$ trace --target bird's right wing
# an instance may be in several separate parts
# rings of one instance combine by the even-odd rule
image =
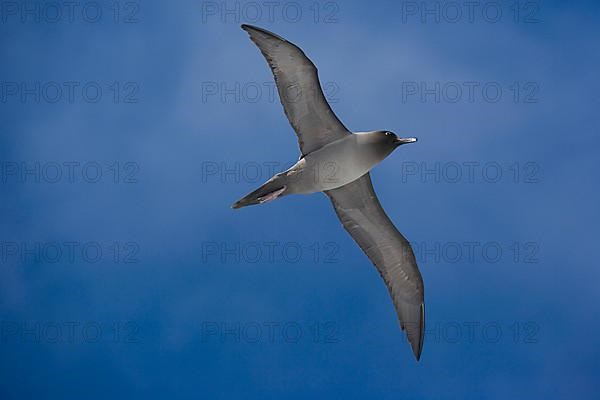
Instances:
[[[329,143],[342,138],[350,133],[339,120],[330,107],[321,89],[316,67],[306,56],[301,49],[292,43],[264,29],[244,24],[241,28],[249,33],[251,39],[258,47],[267,61],[273,73],[282,105],[289,121],[298,136],[299,145],[303,156]]]
[[[381,206],[374,191],[369,172],[360,178],[342,187],[325,192],[332,202],[336,212],[344,227],[349,233],[377,268],[387,287],[396,310],[402,328],[406,333],[416,359],[419,360],[423,345],[425,316],[424,315],[424,288],[422,278],[417,266],[414,254],[410,245],[404,237],[395,227]]]

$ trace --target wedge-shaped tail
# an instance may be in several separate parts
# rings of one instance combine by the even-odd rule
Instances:
[[[273,177],[268,181],[257,189],[243,197],[232,205],[232,209],[236,209],[252,205],[261,204],[272,201],[284,195],[287,188],[285,175],[279,174]]]

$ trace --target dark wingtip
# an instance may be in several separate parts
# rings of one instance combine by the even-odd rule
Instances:
[[[417,346],[413,346],[413,352],[416,358],[416,361],[419,362],[420,360],[424,342],[425,322],[425,308],[424,304],[421,304],[421,310],[420,333],[419,340]]]
[[[248,32],[248,31],[252,30],[270,34],[272,34],[272,33],[262,28],[255,26],[247,24],[242,24],[241,27],[244,30]]]
[[[419,348],[417,349],[413,349],[413,352],[417,362],[419,362],[421,357],[422,349],[422,342],[421,340],[421,344]]]
[[[415,315],[414,322],[401,323],[401,327],[403,331],[405,331],[409,344],[417,362],[421,361],[420,360],[424,342],[425,322],[425,308],[423,302],[417,310],[419,316]]]
[[[284,38],[266,29],[251,25],[247,24],[243,24],[242,23],[241,28],[250,34],[252,30],[253,31],[259,32],[266,35],[271,36],[277,39],[284,41],[287,41]]]

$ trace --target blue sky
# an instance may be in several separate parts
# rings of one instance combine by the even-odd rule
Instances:
[[[0,201],[0,398],[206,397],[211,398],[339,397],[418,398],[591,398],[598,390],[598,269],[593,253],[598,237],[598,10],[596,2],[481,2],[472,10],[453,2],[305,2],[246,2],[83,2],[70,11],[63,3],[4,2],[0,14],[2,77],[0,141],[1,180]],[[417,136],[419,143],[399,149],[372,172],[376,190],[390,217],[415,246],[426,289],[427,329],[421,362],[416,363],[400,330],[387,291],[374,268],[342,228],[324,195],[291,196],[267,205],[232,211],[229,205],[299,156],[295,137],[272,90],[272,78],[264,60],[239,26],[243,21],[269,29],[300,45],[316,64],[333,109],[350,130],[389,129],[402,136]]]

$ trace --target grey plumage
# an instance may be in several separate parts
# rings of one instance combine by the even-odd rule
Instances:
[[[406,331],[410,343],[415,357],[419,360],[423,345],[424,323],[424,293],[423,282],[411,246],[401,233],[397,230],[383,209],[374,191],[369,172],[360,178],[342,187],[325,192],[332,202],[336,212],[344,227],[350,234],[377,268],[387,287],[394,304],[402,329]]]
[[[252,41],[256,44],[272,69],[279,95],[287,117],[298,136],[299,144],[303,156],[350,133],[343,125],[331,109],[322,92],[316,67],[306,56],[301,49],[275,34],[264,29],[242,24],[242,28],[248,32]]]
[[[241,26],[259,48],[272,70],[285,113],[297,135],[301,152],[301,159],[287,171],[277,174],[259,188],[238,201],[231,207],[235,208],[264,203],[294,193],[306,194],[323,191],[330,199],[338,216],[344,227],[377,268],[389,291],[402,328],[406,333],[416,359],[420,359],[422,349],[425,319],[423,282],[410,244],[396,228],[385,213],[374,192],[369,171],[400,145],[415,142],[414,138],[401,139],[390,131],[379,131],[350,133],[335,115],[326,101],[320,86],[316,67],[297,46],[266,30],[248,25]]]

